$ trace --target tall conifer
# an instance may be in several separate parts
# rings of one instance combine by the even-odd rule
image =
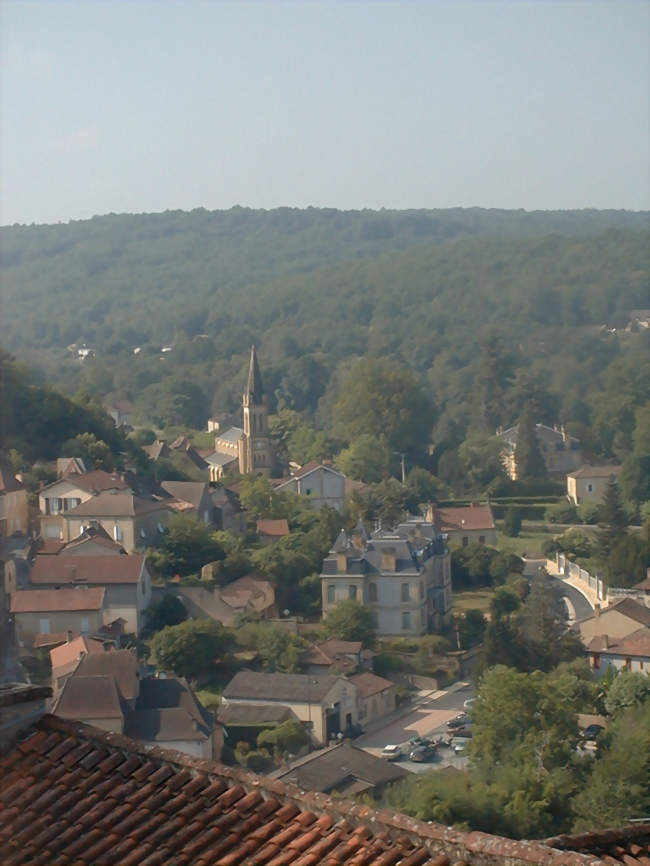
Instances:
[[[533,412],[533,406],[531,402],[526,402],[519,423],[517,441],[515,452],[515,461],[518,480],[537,480],[546,478],[546,467],[537,437],[535,427],[535,420]]]

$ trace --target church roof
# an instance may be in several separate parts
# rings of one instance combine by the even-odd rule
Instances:
[[[253,344],[251,351],[247,386],[246,391],[253,403],[261,403],[264,395],[264,390],[261,375],[257,358],[255,346]]]

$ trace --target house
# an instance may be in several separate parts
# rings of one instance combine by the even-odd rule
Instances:
[[[599,466],[584,466],[577,470],[567,474],[567,495],[570,501],[577,506],[587,503],[599,504],[603,501],[605,492],[609,481],[612,477],[616,478],[620,472],[621,467],[616,465],[601,465]]]
[[[362,526],[358,526],[351,538],[342,530],[323,563],[321,577],[323,615],[327,615],[340,600],[354,599],[375,612],[378,635],[421,635],[445,627],[451,620],[451,565],[446,541],[432,524],[404,524],[391,532],[377,531],[369,538]]]
[[[331,467],[316,461],[312,461],[299,469],[289,478],[283,481],[274,488],[279,491],[286,490],[308,497],[312,508],[317,509],[326,506],[342,511],[345,504],[345,476]]]
[[[173,501],[168,503],[172,509],[191,514],[204,523],[210,525],[214,523],[214,506],[208,482],[162,481],[160,485]],[[175,508],[175,503],[179,504],[181,508]]]
[[[238,614],[253,613],[263,619],[267,619],[277,616],[277,610],[275,604],[275,593],[273,585],[267,580],[253,575],[249,575],[238,579],[216,590],[221,599],[233,612],[233,617]]]
[[[129,553],[137,549],[157,545],[173,512],[168,502],[153,496],[138,496],[129,490],[110,490],[99,493],[62,513],[63,523],[63,540],[68,541],[79,536],[90,525],[99,525]]]
[[[56,459],[56,471],[57,479],[70,475],[83,475],[88,473],[88,469],[82,457],[61,457]]]
[[[220,704],[217,710],[217,720],[222,727],[224,738],[230,743],[247,742],[251,744],[256,744],[258,735],[263,731],[271,729],[287,721],[291,720],[296,722],[300,721],[290,708],[282,705],[264,704],[233,703],[233,704]]]
[[[564,427],[558,428],[536,423],[535,430],[548,475],[564,475],[577,469],[582,465],[582,451],[580,441],[567,433]],[[497,435],[503,443],[502,458],[507,474],[511,479],[516,480],[517,472],[515,456],[518,433],[518,424],[505,430],[497,429]]]
[[[170,452],[169,456],[173,464],[181,471],[193,480],[209,480],[209,470],[207,462],[202,458],[187,437],[179,436],[170,446]]]
[[[332,639],[318,644],[311,644],[301,658],[301,663],[307,673],[325,675],[329,673],[348,673],[369,665],[375,653],[370,650],[364,649],[360,641],[347,641]]]
[[[109,416],[113,419],[116,427],[128,426],[132,426],[135,408],[131,402],[127,400],[117,400],[103,405]]]
[[[625,598],[620,601],[603,609],[597,605],[593,614],[576,624],[583,644],[587,647],[594,638],[607,635],[610,641],[627,637],[642,627],[650,627],[650,609],[630,598]]]
[[[154,463],[161,459],[169,458],[171,455],[171,451],[168,445],[162,440],[157,439],[152,443],[147,445],[143,445],[142,449]]]
[[[6,462],[0,460],[0,539],[18,533],[25,536],[29,534],[29,518],[28,493],[22,482],[16,477],[11,468]]]
[[[357,690],[360,724],[364,726],[388,715],[397,708],[397,695],[395,683],[369,672],[362,672],[350,677],[349,681],[355,685]]]
[[[68,632],[66,640],[53,648],[49,652],[52,674],[52,688],[55,693],[61,688],[66,678],[76,670],[84,656],[93,653],[102,653],[113,650],[113,645],[109,643],[82,635],[73,636],[73,632]]]
[[[361,793],[370,792],[378,797],[387,785],[408,777],[408,771],[393,762],[386,761],[348,743],[337,743],[291,762],[287,768],[272,774],[273,777],[296,786],[303,790],[326,793],[333,792],[340,796],[352,797]]]
[[[439,532],[447,535],[450,543],[464,547],[476,543],[497,546],[497,532],[492,511],[490,504],[482,505],[474,501],[469,507],[438,507],[434,505],[429,505],[425,519],[435,524]]]
[[[515,840],[486,833],[422,821],[385,809],[379,811],[348,799],[305,790],[286,780],[258,776],[248,771],[133,741],[125,736],[50,715],[36,716],[36,707],[42,699],[38,687],[13,687],[3,695],[2,717],[11,712],[15,717],[12,733],[0,758],[0,785],[3,802],[1,841],[5,866],[40,866],[45,863],[73,863],[83,866],[103,862],[131,866],[182,862],[188,866],[218,863],[235,865],[283,863],[298,866],[342,866],[392,864],[399,866],[541,866],[639,866],[650,857],[650,822],[640,822],[626,827],[538,841]],[[21,705],[28,708],[22,715],[16,712]]]
[[[215,725],[213,716],[203,709],[187,682],[182,677],[140,678],[135,651],[126,649],[84,654],[63,681],[52,702],[52,713],[64,719],[81,721],[107,731],[122,733],[151,747],[163,747],[178,750],[198,758],[220,758],[221,744],[220,728]]]
[[[13,617],[17,643],[24,648],[31,648],[38,634],[64,633],[69,630],[83,634],[97,634],[104,624],[103,613],[105,591],[103,587],[87,587],[87,588],[23,590],[12,592],[10,598],[10,612]]]
[[[50,484],[43,487],[39,492],[40,532],[42,538],[67,541],[79,534],[78,532],[71,536],[66,534],[66,528],[63,516],[66,512],[75,508],[98,494],[109,490],[120,491],[129,491],[129,486],[122,476],[116,473],[108,473],[102,470],[96,470],[82,474],[74,473],[65,476]]]
[[[234,456],[228,452],[214,451],[204,457],[208,466],[209,474],[209,479],[211,483],[217,483],[227,475],[233,473],[239,472],[239,459],[237,455]]]
[[[237,494],[231,490],[219,484],[217,487],[212,489],[212,499],[215,511],[215,524],[217,529],[238,533],[242,533],[246,531],[246,518]]]
[[[126,555],[126,552],[120,543],[113,540],[101,525],[91,523],[83,529],[79,536],[68,542],[59,542],[56,548],[52,547],[44,550],[39,549],[38,554],[55,555],[63,554],[67,556],[103,556]]]
[[[336,676],[317,676],[301,674],[265,673],[240,671],[226,686],[222,694],[222,702],[225,706],[247,704],[269,704],[289,707],[310,732],[315,743],[325,744],[337,733],[358,724],[358,716],[356,687],[344,678]]]
[[[597,635],[590,640],[586,646],[591,669],[603,675],[610,667],[618,671],[624,670],[650,673],[650,627],[643,627],[624,637],[612,638],[606,634]]]
[[[105,591],[103,606],[103,625],[122,618],[126,632],[138,635],[143,627],[144,612],[151,602],[151,579],[144,555],[68,555],[62,553],[56,556],[36,556],[29,577],[29,586],[41,589],[57,589],[87,587],[102,587]]]
[[[275,542],[281,538],[289,535],[289,528],[287,520],[283,518],[281,519],[261,519],[257,521],[257,531],[261,544],[269,544]]]

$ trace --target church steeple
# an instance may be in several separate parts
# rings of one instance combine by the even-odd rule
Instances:
[[[243,396],[243,434],[239,444],[239,455],[240,473],[245,474],[261,474],[268,477],[271,473],[273,466],[273,451],[268,433],[268,415],[267,400],[264,390],[255,348],[253,344],[251,350],[247,383]]]
[[[249,403],[258,404],[262,402],[264,395],[264,390],[256,352],[255,345],[252,345],[249,366],[249,370],[246,391],[249,398]]]

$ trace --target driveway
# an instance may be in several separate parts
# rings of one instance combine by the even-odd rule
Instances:
[[[549,576],[558,582],[561,591],[561,595],[565,600],[571,621],[579,621],[593,614],[593,607],[585,595],[561,577],[553,573],[547,569]],[[537,567],[546,567],[546,560],[525,560],[524,575],[532,579],[537,572]]]

